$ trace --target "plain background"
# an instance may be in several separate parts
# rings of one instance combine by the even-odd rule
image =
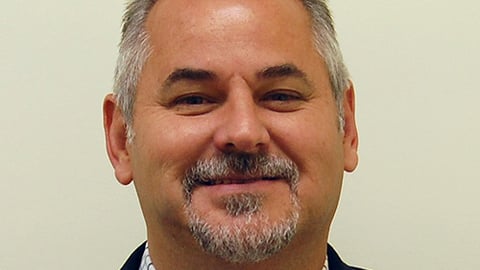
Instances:
[[[346,261],[374,269],[480,269],[480,197],[480,124],[478,77],[480,58],[480,2],[473,0],[391,0],[331,0],[331,6],[335,17],[342,49],[356,86],[357,94],[357,118],[360,135],[360,163],[357,172],[346,176],[341,203],[332,230],[330,240]],[[65,1],[55,0],[29,1],[3,1],[0,22],[0,215],[0,269],[118,269],[131,251],[145,239],[144,225],[133,186],[123,187],[116,182],[105,152],[101,118],[101,106],[104,95],[110,91],[124,1],[104,0]]]

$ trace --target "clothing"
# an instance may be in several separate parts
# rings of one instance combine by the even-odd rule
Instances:
[[[143,253],[139,270],[156,270],[156,268],[154,266],[150,256],[148,246],[148,242],[146,242],[145,247],[144,253]],[[325,262],[323,268],[322,266],[322,270],[329,270],[328,261],[328,256],[326,256]]]
[[[145,253],[146,241],[134,251],[130,256],[120,270],[139,270],[142,262],[142,258],[146,259],[147,266],[146,270],[151,268],[148,268],[148,262],[149,264],[148,258],[143,258]],[[328,264],[328,270],[363,270],[360,268],[352,267],[347,265],[342,261],[334,249],[328,244],[327,250]]]
[[[156,268],[154,266],[150,256],[148,246],[148,242],[146,242],[145,247],[144,253],[143,253],[139,270],[156,270]],[[328,261],[328,256],[326,256],[326,259],[323,267],[322,270],[329,270]]]
[[[332,246],[328,245],[327,250],[327,254],[329,262],[329,269],[332,270],[363,270],[365,269],[361,268],[349,266],[343,262]]]
[[[156,270],[151,259],[149,252],[148,241],[147,241],[145,245],[144,253],[143,253],[139,270]]]

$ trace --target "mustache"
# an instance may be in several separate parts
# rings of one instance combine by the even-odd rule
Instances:
[[[198,186],[207,185],[217,180],[228,178],[229,176],[236,175],[246,179],[250,178],[258,179],[271,180],[280,179],[288,181],[292,191],[296,191],[299,175],[298,166],[291,160],[287,158],[263,153],[246,153],[232,152],[230,153],[223,153],[208,159],[199,160],[186,171],[183,183],[187,199],[189,199],[193,190]]]

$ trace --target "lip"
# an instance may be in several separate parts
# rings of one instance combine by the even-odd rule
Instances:
[[[246,178],[238,179],[226,178],[215,180],[215,184],[207,184],[207,183],[199,185],[196,187],[197,192],[208,192],[208,196],[214,198],[214,197],[237,193],[266,193],[275,192],[277,185],[287,185],[287,181],[285,179],[275,178],[276,179],[268,178]]]
[[[277,177],[261,176],[259,177],[247,177],[249,178],[241,177],[228,177],[215,179],[211,179],[203,180],[201,184],[206,186],[225,185],[238,185],[249,184],[261,181],[275,181],[280,179]]]

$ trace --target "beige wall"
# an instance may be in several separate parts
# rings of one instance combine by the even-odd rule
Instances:
[[[332,230],[331,241],[347,261],[376,269],[479,269],[480,229],[480,120],[478,78],[480,58],[480,2],[472,0],[449,1],[445,0],[386,1],[382,0],[331,0],[342,47],[357,88],[358,117],[361,161],[357,172],[346,177],[342,201]],[[104,0],[100,1],[88,0],[73,2],[56,0],[30,1],[3,2],[0,29],[0,170],[1,174],[0,187],[0,269],[117,269],[133,248],[145,238],[144,227],[133,188],[117,185],[105,154],[101,122],[101,104],[103,96],[110,90],[118,40],[123,1]]]

